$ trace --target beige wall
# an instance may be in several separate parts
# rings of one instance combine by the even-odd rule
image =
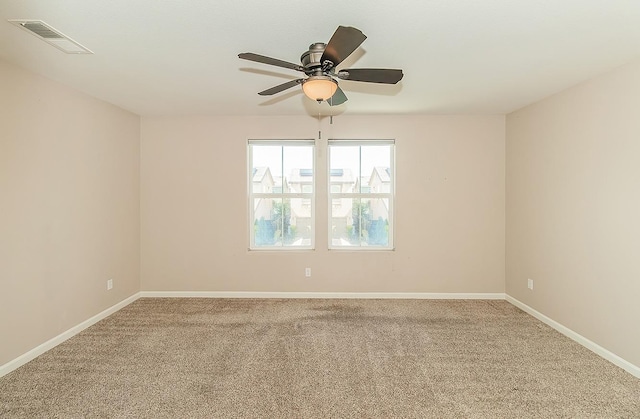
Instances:
[[[636,365],[640,365],[640,302],[640,62],[636,62],[509,115],[507,119],[507,133],[506,290],[508,294]],[[526,290],[527,277],[534,279],[534,291]]]
[[[466,293],[504,292],[504,116],[434,116],[376,117],[338,116],[332,125],[323,120],[323,140],[318,142],[316,251],[274,252],[248,251],[246,144],[248,138],[317,138],[319,124],[317,119],[306,117],[223,117],[143,118],[141,134],[141,278],[143,291],[254,291],[299,292],[454,292]],[[397,185],[396,252],[359,252],[327,251],[326,138],[359,139],[396,138]],[[312,279],[304,278],[304,267],[312,267]]]
[[[0,366],[139,291],[139,117],[0,61]],[[114,290],[106,292],[107,278],[114,278]]]

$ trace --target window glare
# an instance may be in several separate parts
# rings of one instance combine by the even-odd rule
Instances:
[[[313,167],[313,151],[311,147],[307,146],[285,146],[283,149],[283,157],[284,155],[283,167],[285,175],[289,176],[293,169],[304,169],[311,170]]]
[[[253,152],[252,154],[253,160],[252,164],[254,168],[263,167],[267,167],[270,169],[270,173],[275,176],[282,176],[282,147],[278,146],[253,146]]]

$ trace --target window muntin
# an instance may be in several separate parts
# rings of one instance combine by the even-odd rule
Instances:
[[[249,196],[249,220],[250,250],[263,249],[268,250],[291,249],[312,249],[314,245],[314,186],[315,182],[314,169],[314,142],[310,140],[288,140],[278,141],[250,140],[248,144]]]
[[[394,175],[394,141],[352,141],[330,140],[329,145],[329,218],[329,249],[393,249],[393,219]]]

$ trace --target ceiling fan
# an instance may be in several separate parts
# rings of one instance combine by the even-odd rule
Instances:
[[[308,77],[289,81],[258,93],[260,95],[266,96],[276,94],[300,84],[306,96],[319,102],[326,101],[332,106],[343,104],[348,99],[335,79],[387,84],[395,84],[403,78],[403,72],[399,69],[390,69],[368,68],[336,70],[336,67],[357,49],[367,37],[358,29],[351,27],[339,26],[327,44],[323,43],[314,43],[300,57],[301,65],[253,53],[241,53],[237,57],[247,60],[281,67],[303,72]]]

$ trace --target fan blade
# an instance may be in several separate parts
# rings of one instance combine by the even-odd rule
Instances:
[[[346,80],[377,83],[391,84],[395,84],[403,78],[403,72],[399,69],[344,69],[335,74],[340,79]]]
[[[276,86],[258,93],[259,95],[266,96],[275,94],[283,91],[295,86],[303,81],[303,79],[296,79]]]
[[[321,64],[328,60],[333,63],[333,67],[337,66],[360,46],[367,37],[358,29],[350,27],[339,26],[329,41],[321,58]]]
[[[251,53],[242,53],[238,55],[239,58],[247,60],[261,63],[281,67],[291,69],[298,71],[304,71],[303,67],[300,65],[269,57],[257,54]]]
[[[348,100],[346,96],[340,87],[338,87],[336,91],[332,97],[327,100],[327,104],[328,102],[330,106],[335,106],[340,105],[347,101]]]

